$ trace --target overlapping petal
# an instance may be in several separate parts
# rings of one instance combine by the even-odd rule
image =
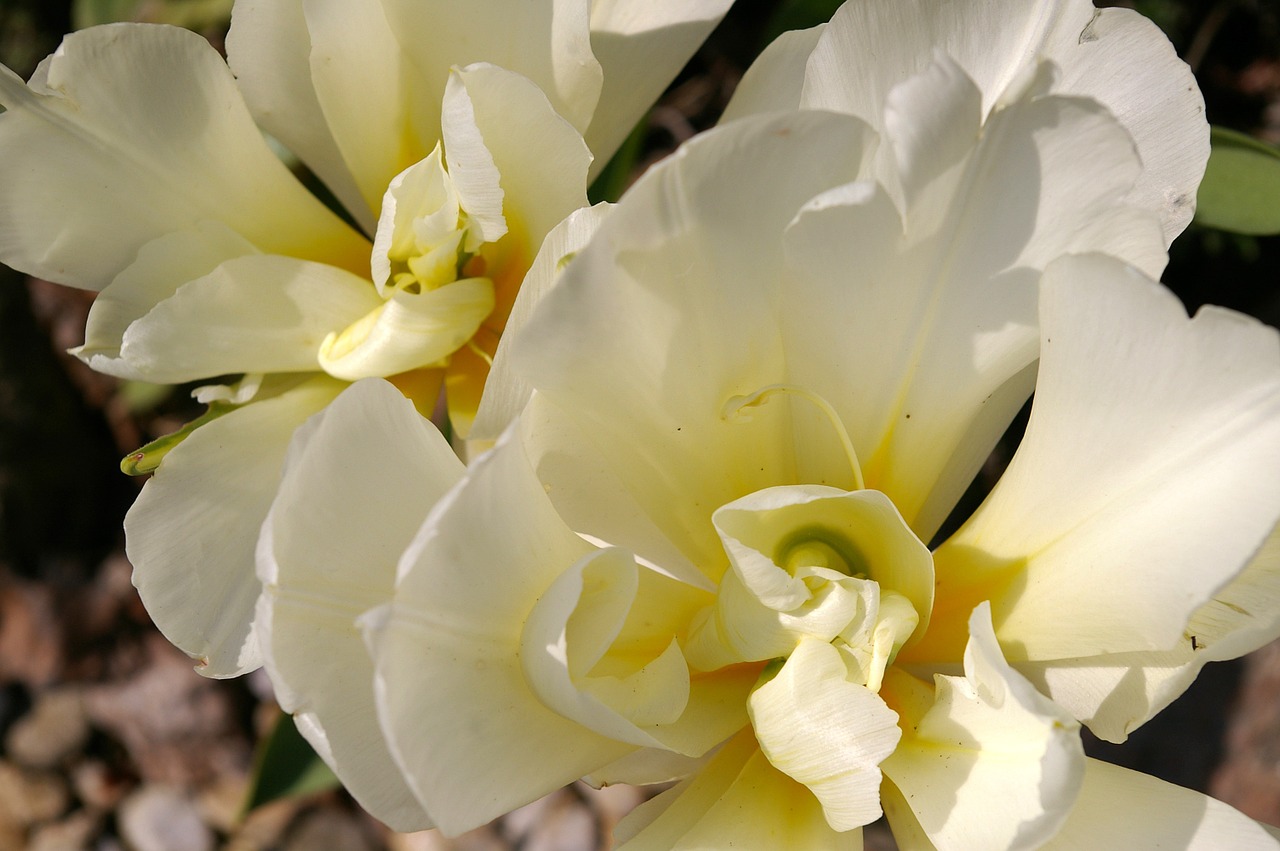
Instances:
[[[201,663],[197,671],[212,677],[231,677],[250,671],[262,664],[253,611],[262,587],[254,574],[254,554],[259,530],[276,492],[290,434],[303,422],[337,396],[343,384],[320,376],[268,399],[257,400],[198,428],[166,456],[164,464],[144,487],[125,520],[126,551],[134,568],[133,581],[152,619],[169,640]]]
[[[751,412],[751,418],[722,419],[723,406],[736,394],[748,394],[782,380],[785,362],[773,313],[785,272],[778,234],[800,206],[818,192],[856,177],[867,142],[862,124],[844,116],[814,113],[730,125],[695,140],[631,188],[629,205],[616,207],[545,299],[513,348],[519,372],[560,410],[568,414],[624,480],[631,495],[696,566],[715,579],[726,565],[720,545],[706,519],[709,510],[767,485],[791,480],[795,457],[790,447],[759,438],[787,414],[787,403]],[[602,539],[644,554],[623,528],[579,528]]]
[[[1004,660],[992,628],[989,607],[984,602],[967,621],[971,632],[964,656],[965,677],[934,675],[934,690],[896,669],[886,683],[886,700],[903,716],[903,741],[880,767],[900,794],[886,798],[886,810],[896,834],[902,822],[905,836],[919,828],[936,847],[945,849],[1038,848],[1057,831],[1067,817],[1082,782],[1084,759],[1077,723],[1059,707],[1041,695]]]
[[[1153,777],[1090,758],[1085,763],[1083,783],[1069,817],[1058,833],[1042,847],[1049,851],[1083,851],[1107,846],[1128,847],[1176,848],[1191,851],[1218,851],[1222,849],[1274,849],[1280,845],[1276,832],[1246,816],[1228,805],[1197,792],[1172,785]]]
[[[226,64],[201,36],[177,28],[122,24],[94,28],[67,36],[60,50],[42,63],[28,87],[8,70],[0,71],[0,143],[6,152],[0,174],[0,250],[8,264],[25,272],[70,285],[100,290],[131,262],[140,247],[156,238],[210,220],[225,224],[261,250],[359,269],[367,260],[366,242],[302,188],[266,145],[245,107]]]
[[[982,116],[986,117],[1011,88],[1020,87],[1039,61],[1047,58],[1063,70],[1052,91],[1097,100],[1115,116],[1133,138],[1145,168],[1127,197],[1131,203],[1159,213],[1167,243],[1185,227],[1194,212],[1194,196],[1208,156],[1208,131],[1202,98],[1190,72],[1156,25],[1129,9],[1095,9],[1089,0],[1062,0],[1031,4],[1010,0],[967,0],[940,5],[923,0],[844,3],[822,32],[803,70],[801,83],[784,84],[774,78],[748,73],[728,112],[738,117],[752,109],[781,103],[770,93],[802,91],[797,107],[844,110],[881,129],[887,99],[896,86],[925,70],[939,52],[953,58],[982,91]],[[788,48],[767,56],[772,70],[797,72],[802,41],[791,36]],[[874,63],[860,60],[872,54]]]
[[[265,587],[257,608],[260,642],[277,699],[366,809],[397,830],[416,830],[432,826],[391,758],[378,723],[373,690],[374,669],[356,622],[365,611],[388,602],[393,594],[398,560],[432,506],[463,474],[463,466],[436,428],[421,417],[399,391],[383,381],[372,380],[355,383],[295,433],[278,492],[263,527],[257,551],[258,573]]]
[[[1040,376],[1030,427],[1009,470],[973,518],[936,552],[940,596],[933,655],[955,641],[946,629],[966,600],[990,598],[998,636],[1010,661],[1035,663],[1027,672],[1109,738],[1121,739],[1166,699],[1135,707],[1131,699],[1110,699],[1119,683],[1050,672],[1049,668],[1176,667],[1189,662],[1199,646],[1192,619],[1204,624],[1206,649],[1244,630],[1259,642],[1276,628],[1274,555],[1265,554],[1242,576],[1280,519],[1280,483],[1255,472],[1280,463],[1280,343],[1274,331],[1232,312],[1207,307],[1189,321],[1173,295],[1113,260],[1095,256],[1060,260],[1047,271],[1042,296],[1043,343]],[[1257,616],[1234,611],[1257,603]]]
[[[592,0],[590,12],[591,50],[603,71],[603,84],[598,103],[584,135],[596,158],[592,174],[598,173],[647,109],[654,102],[728,10],[734,0]]]
[[[520,659],[521,629],[538,599],[564,569],[596,550],[563,525],[550,506],[518,442],[506,440],[473,464],[462,484],[439,503],[402,560],[393,604],[370,621],[380,718],[395,759],[432,820],[448,834],[470,829],[635,751],[637,746],[604,737],[547,708],[529,687]]]

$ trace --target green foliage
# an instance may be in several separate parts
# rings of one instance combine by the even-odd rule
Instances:
[[[134,21],[169,24],[199,30],[224,24],[230,19],[233,0],[73,0],[72,17],[74,28],[81,29],[94,25],[125,21]]]
[[[225,402],[212,402],[203,415],[187,423],[183,427],[176,431],[158,438],[126,456],[120,463],[120,470],[127,475],[134,476],[146,475],[156,470],[165,456],[199,427],[212,421],[235,409],[235,405]]]
[[[1198,194],[1196,220],[1201,225],[1246,235],[1267,235],[1280,233],[1280,149],[1265,144],[1247,135],[1219,127],[1211,129],[1212,153]]]
[[[307,795],[338,788],[340,781],[314,751],[298,731],[293,717],[282,712],[270,734],[260,745],[250,789],[244,807],[244,813],[276,800]]]
[[[828,21],[844,0],[783,0],[778,5],[765,29],[765,43],[770,42],[785,31],[809,28]]]
[[[588,197],[591,204],[617,201],[629,184],[632,174],[643,151],[648,127],[647,115],[636,125],[609,162],[588,189]]]

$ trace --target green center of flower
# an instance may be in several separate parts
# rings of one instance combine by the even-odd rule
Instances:
[[[831,529],[819,526],[808,526],[791,533],[779,543],[775,551],[774,562],[795,577],[798,569],[815,567],[838,571],[847,576],[865,579],[869,574],[869,567],[865,555],[852,541]]]

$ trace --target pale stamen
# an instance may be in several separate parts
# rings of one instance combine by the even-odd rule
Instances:
[[[746,416],[745,409],[760,406],[776,394],[782,393],[794,395],[809,401],[824,413],[837,434],[852,469],[855,490],[865,489],[865,482],[852,441],[840,417],[832,405],[822,396],[804,388],[785,384],[776,384],[763,387],[747,395],[734,396],[727,400],[721,412],[722,419],[726,420]]]

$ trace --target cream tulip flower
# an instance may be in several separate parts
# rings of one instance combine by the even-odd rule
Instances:
[[[530,303],[550,282],[555,263],[534,264],[539,248],[562,219],[587,205],[587,182],[727,9],[731,1],[541,0],[529,3],[469,2],[238,0],[228,41],[228,66],[201,37],[175,28],[115,24],[70,35],[26,83],[0,68],[0,259],[19,270],[67,285],[100,290],[78,356],[102,372],[159,383],[245,379],[200,390],[210,414],[127,464],[144,472],[163,462],[125,521],[135,582],[156,624],[210,676],[233,676],[260,665],[252,610],[260,587],[253,573],[253,551],[293,430],[356,378],[385,376],[427,412],[444,389],[455,434],[465,436],[478,406],[498,340],[522,292]],[[348,220],[332,212],[291,175],[262,138],[264,129],[290,150],[331,193]],[[551,236],[555,259],[572,246],[572,231],[597,219],[599,210]]]
[[[1280,374],[1274,333],[1220,310],[1189,321],[1146,274],[1162,268],[1164,236],[1157,214],[1124,203],[1141,172],[1128,134],[1098,103],[1051,93],[1052,65],[1020,79],[985,116],[978,87],[956,63],[942,57],[889,93],[882,149],[893,151],[900,200],[865,174],[875,136],[856,118],[819,111],[736,121],[691,143],[640,181],[602,224],[514,340],[512,363],[535,393],[517,424],[440,499],[378,484],[401,460],[396,433],[361,414],[396,399],[404,434],[427,429],[385,384],[360,383],[337,401],[315,434],[342,417],[341,437],[297,443],[259,552],[268,668],[307,733],[362,802],[381,817],[403,807],[456,834],[582,776],[596,783],[684,780],[619,826],[625,848],[860,847],[859,828],[885,811],[903,843],[945,848],[1097,846],[1096,825],[1133,841],[1271,848],[1268,833],[1227,806],[1082,757],[1071,683],[1047,697],[1020,646],[1031,632],[1002,634],[1026,605],[1026,564],[1058,582],[1070,555],[1087,559],[1078,569],[1126,581],[1086,583],[1068,609],[1033,611],[1046,641],[1068,620],[1089,650],[1153,667],[1183,645],[1165,642],[1203,612],[1218,613],[1222,588],[1274,588],[1266,563],[1250,559],[1280,517],[1280,490],[1246,471],[1280,456]],[[1099,524],[1052,560],[1032,559],[1057,515],[1049,498],[1023,539],[1006,530],[1022,514],[986,507],[1007,541],[982,562],[964,531],[933,555],[926,546],[1030,388],[1040,356],[1037,412],[1012,485],[1033,477],[1066,432],[1065,466],[1080,465],[1070,497],[1099,511]],[[378,541],[378,557],[360,560],[362,579],[389,601],[363,617],[372,659],[356,653],[348,595],[350,536]],[[1115,456],[1182,458],[1200,448],[1215,475],[1202,522],[1182,524],[1186,496],[1205,480],[1161,478],[1186,465],[1114,468]],[[1238,654],[1276,631],[1280,611],[1265,604],[1246,622],[1216,621],[1215,640]],[[1186,427],[1127,388],[1146,382],[1154,395],[1178,385],[1203,406]],[[991,569],[992,598],[948,581],[966,568],[948,545]],[[313,497],[328,481],[366,481],[350,505]],[[429,516],[415,535],[410,517],[380,523],[380,505],[416,504]],[[1147,618],[1109,646],[1112,621],[1137,605]],[[1172,606],[1163,570],[1201,572]],[[1178,808],[1178,819],[1123,819],[1137,804]],[[1219,380],[1240,353],[1266,356],[1236,381]],[[1217,421],[1237,422],[1246,440],[1216,440]],[[1169,502],[1143,506],[1144,484],[1167,490]],[[314,653],[345,659],[340,669],[317,670]],[[1159,542],[1159,560],[1138,558]],[[1200,353],[1226,347],[1210,365]]]
[[[1254,321],[1212,308],[1189,321],[1174,298],[1141,272],[1099,253],[1052,261],[1040,283],[1037,393],[1027,437],[1005,479],[967,526],[930,555],[929,480],[947,472],[947,462],[892,439],[902,429],[974,433],[960,401],[931,406],[915,389],[975,384],[1014,317],[1003,268],[964,275],[988,226],[1007,241],[1009,221],[980,219],[944,245],[945,274],[920,256],[912,207],[899,212],[875,186],[826,190],[803,179],[820,146],[857,128],[828,114],[731,125],[701,140],[647,176],[615,209],[517,339],[515,351],[535,394],[520,422],[433,512],[400,562],[393,602],[368,618],[377,704],[389,751],[424,810],[448,833],[465,830],[582,775],[597,783],[687,778],[618,826],[623,848],[859,848],[858,828],[885,812],[904,845],[929,848],[1138,847],[1277,847],[1267,830],[1225,806],[1140,775],[1085,760],[1079,746],[1077,704],[1127,702],[1123,688],[1098,696],[1077,666],[1157,668],[1186,644],[1185,631],[1212,620],[1205,642],[1241,650],[1280,628],[1274,569],[1254,559],[1280,517],[1280,484],[1253,472],[1280,463],[1280,337]],[[1266,590],[1234,624],[1214,616],[1243,584]],[[913,304],[944,305],[958,282],[982,310],[913,310]],[[1052,174],[1054,144],[1040,136],[1043,170]],[[1138,806],[1172,814],[1124,820]],[[1034,235],[1003,256],[1024,256]],[[923,190],[906,174],[907,198]]]

